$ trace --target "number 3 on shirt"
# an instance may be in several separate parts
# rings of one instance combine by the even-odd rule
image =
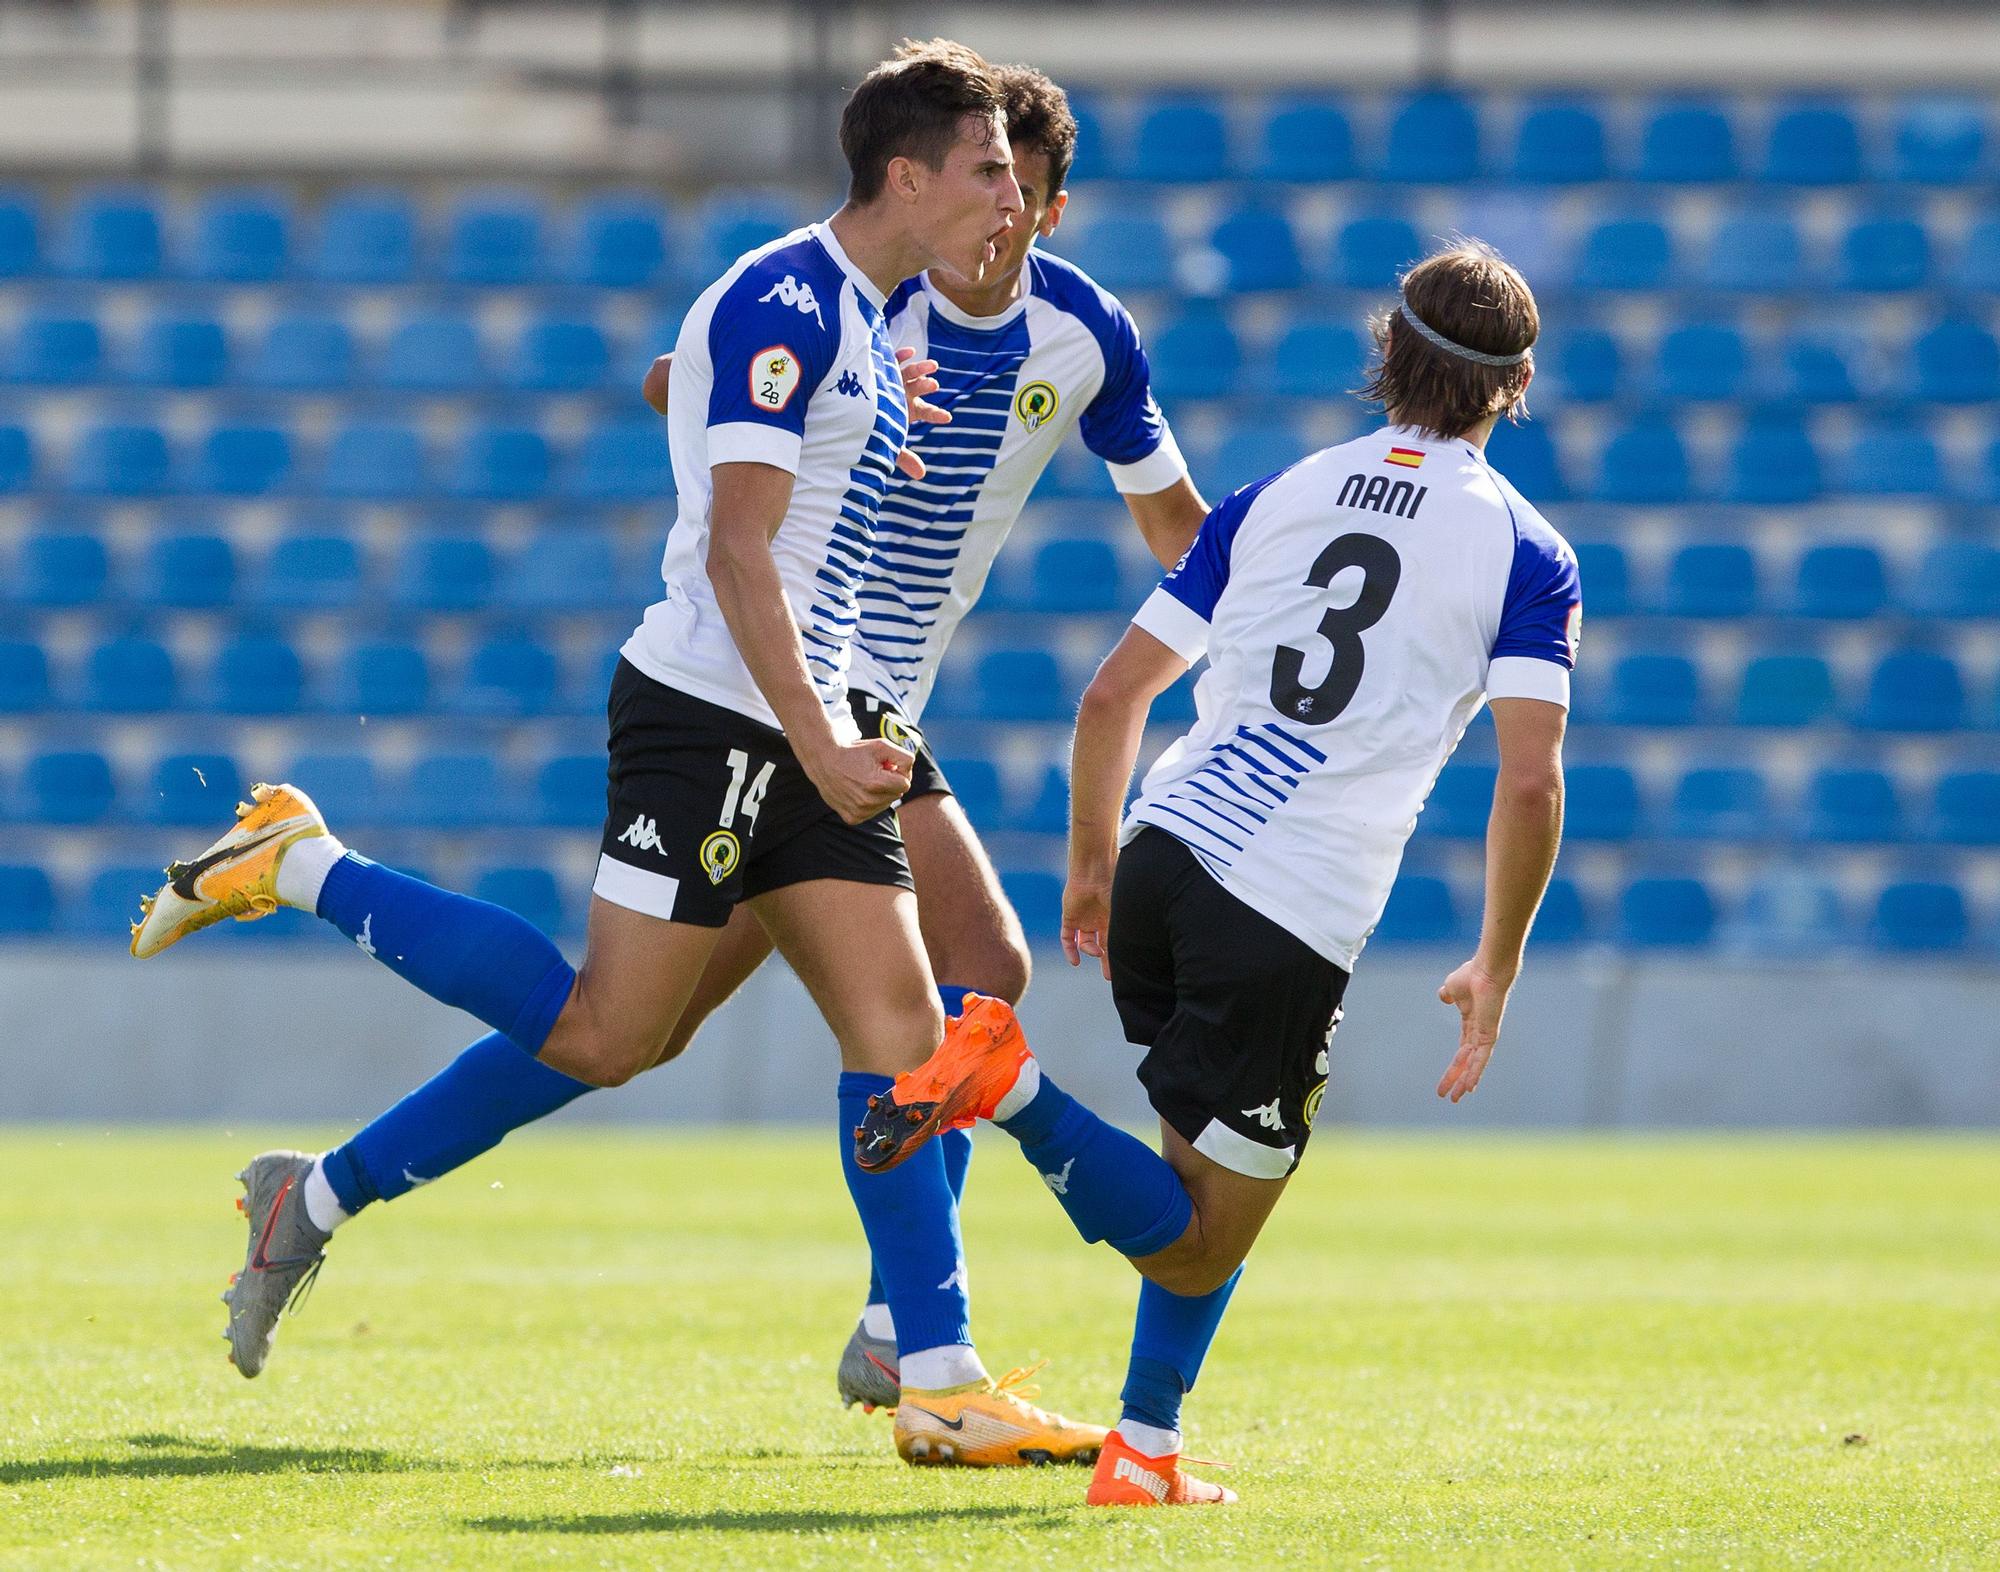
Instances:
[[[1300,680],[1307,658],[1304,652],[1285,644],[1276,650],[1269,693],[1276,710],[1305,725],[1321,725],[1336,719],[1352,702],[1364,672],[1365,652],[1360,634],[1382,620],[1400,581],[1401,558],[1387,541],[1367,534],[1353,533],[1338,537],[1321,552],[1304,582],[1311,588],[1326,589],[1338,573],[1355,566],[1363,570],[1360,591],[1352,605],[1324,612],[1317,631],[1333,649],[1327,676],[1314,688],[1302,687]]]

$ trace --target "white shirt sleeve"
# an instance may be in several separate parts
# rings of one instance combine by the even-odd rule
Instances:
[[[1487,699],[1522,698],[1546,701],[1568,708],[1570,703],[1570,671],[1557,661],[1529,656],[1499,656],[1489,662],[1486,684]]]

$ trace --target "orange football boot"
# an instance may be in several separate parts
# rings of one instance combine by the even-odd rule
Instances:
[[[904,1461],[920,1466],[993,1467],[1093,1462],[1105,1443],[1107,1432],[1101,1427],[1074,1422],[1036,1407],[1026,1399],[1038,1395],[1036,1388],[1023,1384],[1041,1368],[1040,1364],[944,1391],[902,1388],[895,1414],[895,1444]]]
[[[165,870],[168,882],[152,896],[141,899],[142,920],[132,926],[130,953],[142,959],[158,953],[190,934],[229,918],[248,923],[269,915],[280,906],[276,885],[277,867],[288,849],[300,841],[328,833],[325,821],[311,799],[294,786],[253,785],[250,802],[237,804],[235,825],[192,862],[174,862]]]
[[[967,993],[962,1014],[949,1020],[942,1044],[921,1067],[898,1076],[889,1092],[869,1098],[868,1113],[855,1131],[858,1165],[867,1172],[884,1172],[900,1164],[929,1138],[946,1130],[968,1128],[977,1118],[989,1118],[1032,1056],[1012,1009],[1003,1000]]]
[[[1128,1445],[1116,1429],[1109,1433],[1099,1457],[1085,1503],[1094,1506],[1144,1506],[1236,1503],[1237,1495],[1225,1487],[1182,1473],[1179,1454],[1151,1458]]]

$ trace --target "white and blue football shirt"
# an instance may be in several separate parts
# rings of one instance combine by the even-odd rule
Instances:
[[[891,338],[940,364],[933,402],[953,413],[950,424],[917,424],[909,442],[928,468],[923,481],[896,474],[881,505],[874,555],[859,587],[860,621],[852,667],[853,686],[894,704],[913,720],[921,714],[952,633],[982,592],[989,570],[1046,466],[1072,427],[1107,467],[1120,493],[1145,494],[1165,489],[1187,475],[1186,465],[1151,392],[1149,366],[1134,323],[1122,305],[1074,265],[1032,250],[1025,261],[1022,297],[995,317],[972,318],[920,277],[901,285],[886,305]]]
[[[725,622],[707,572],[713,464],[757,461],[795,474],[794,497],[771,548],[816,687],[841,733],[856,731],[847,701],[850,653],[859,613],[858,591],[875,545],[878,513],[907,430],[906,403],[884,317],[884,297],[844,253],[827,223],[803,228],[741,258],[692,306],[676,341],[667,420],[679,509],[663,558],[664,597],[652,605],[620,653],[653,680],[776,727],[778,721],[745,665]]]
[[[1207,518],[1194,545],[1133,620],[1191,663],[1206,653],[1211,664],[1196,688],[1198,722],[1153,765],[1121,831],[1125,841],[1149,824],[1174,834],[1228,891],[1350,971],[1380,916],[1417,816],[1440,770],[1485,698],[1531,698],[1567,706],[1582,608],[1572,549],[1469,444],[1393,427],[1320,452],[1223,500]]]

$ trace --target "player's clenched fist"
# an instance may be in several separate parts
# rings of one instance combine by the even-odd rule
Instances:
[[[910,787],[914,754],[879,738],[835,744],[830,750],[802,763],[824,800],[847,824],[861,824],[899,803]]]

